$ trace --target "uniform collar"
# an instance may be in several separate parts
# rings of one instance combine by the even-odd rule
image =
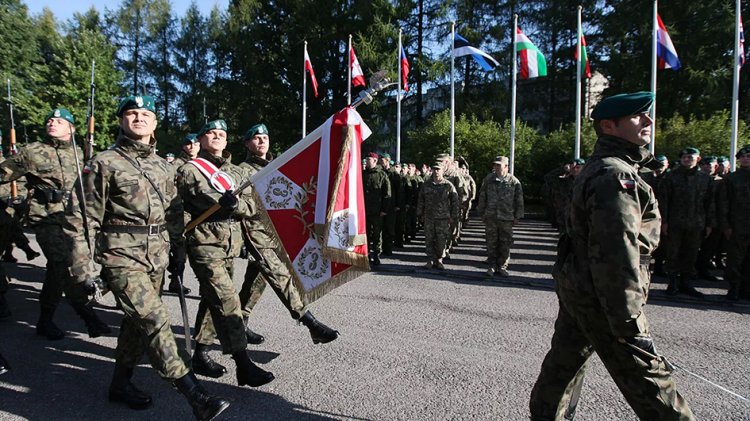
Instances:
[[[147,144],[141,143],[141,142],[127,137],[123,134],[120,134],[116,141],[116,145],[125,151],[133,154],[140,157],[147,157],[155,152],[155,143]]]
[[[644,147],[636,145],[624,139],[618,137],[607,135],[601,135],[597,141],[592,157],[600,158],[613,157],[621,159],[634,166],[642,166],[649,162],[653,159],[653,155]]]
[[[266,160],[256,155],[251,153],[248,151],[245,161],[247,163],[254,164],[265,167],[272,159],[273,161],[273,156],[270,151],[266,153]]]
[[[216,166],[220,167],[226,163],[231,161],[231,155],[227,150],[222,151],[222,156],[218,157],[201,150],[198,154],[198,158],[202,158],[207,160]]]
[[[49,137],[46,137],[44,143],[48,144],[56,148],[60,148],[64,149],[72,147],[72,140],[68,140],[66,141],[53,138]]]

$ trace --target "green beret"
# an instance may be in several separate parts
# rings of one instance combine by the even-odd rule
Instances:
[[[713,156],[706,156],[701,158],[701,162],[699,163],[704,164],[717,163],[717,157]]]
[[[581,158],[576,158],[571,161],[571,164],[578,165],[583,165],[585,164],[585,160]]]
[[[736,153],[735,157],[738,159],[739,159],[742,155],[750,153],[750,145],[745,145]]]
[[[167,153],[166,156],[168,158],[173,158],[176,156],[172,153]]]
[[[264,124],[260,123],[262,124],[257,124],[251,127],[245,134],[243,140],[248,140],[258,134],[269,134],[267,127]]]
[[[121,117],[124,112],[128,110],[135,109],[145,109],[154,113],[155,113],[155,103],[154,98],[148,95],[144,95],[140,96],[129,96],[122,99],[118,107],[116,116]]]
[[[717,162],[720,164],[723,163],[727,163],[729,162],[729,158],[725,156],[720,156],[717,158]]]
[[[44,121],[45,125],[51,118],[61,118],[67,121],[71,124],[75,125],[75,120],[72,114],[67,109],[63,108],[56,108],[49,112],[46,116]]]
[[[688,147],[680,151],[679,156],[680,158],[684,155],[688,154],[693,155],[700,155],[700,151],[697,148],[693,147]]]
[[[627,116],[640,114],[649,111],[654,101],[654,93],[647,91],[640,92],[621,94],[608,97],[600,101],[593,110],[590,117],[595,120],[614,119]]]
[[[227,131],[227,126],[226,122],[222,119],[211,121],[204,125],[197,134],[197,138],[205,134],[211,130],[220,130]]]
[[[667,162],[668,160],[666,156],[664,155],[656,155],[655,158],[655,160],[662,162]]]
[[[183,140],[183,145],[185,145],[192,144],[197,142],[197,134],[194,133],[190,133],[186,135]]]
[[[385,152],[380,154],[380,158],[385,158],[389,160],[389,162],[391,157],[389,153]]]

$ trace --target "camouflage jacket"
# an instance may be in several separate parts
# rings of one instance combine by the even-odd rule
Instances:
[[[254,245],[259,248],[275,248],[279,244],[270,221],[263,220],[264,212],[254,212],[251,217],[243,219],[243,233],[248,236]],[[274,158],[269,151],[266,159],[264,159],[252,154],[248,154],[244,162],[240,163],[238,166],[247,172],[247,177],[250,177],[259,171],[269,163]],[[258,198],[253,197],[253,203],[258,207],[262,206]]]
[[[95,260],[106,269],[125,268],[138,271],[151,272],[163,271],[167,267],[170,244],[182,247],[184,226],[183,219],[183,208],[174,185],[174,171],[172,166],[154,152],[155,145],[146,145],[121,135],[117,140],[115,147],[101,152],[94,156],[87,166],[83,178],[89,235],[95,239]],[[89,251],[83,227],[83,219],[77,202],[74,198],[68,218],[66,229],[70,229],[76,241],[73,253],[73,262],[89,262]],[[110,226],[152,226],[153,233],[140,233],[109,232]],[[91,274],[91,265],[78,264],[70,270],[73,275]],[[151,181],[143,174],[147,174]]]
[[[426,219],[446,219],[451,218],[455,220],[458,218],[460,204],[457,192],[452,183],[445,179],[437,183],[431,179],[424,183],[419,193],[417,208],[417,215],[424,217]]]
[[[380,212],[387,212],[390,210],[391,198],[391,186],[386,173],[379,165],[371,169],[365,169],[363,172],[363,183],[365,204],[366,214],[370,216],[378,216]]]
[[[648,265],[651,253],[659,243],[661,220],[655,196],[650,186],[639,177],[638,165],[650,156],[648,150],[616,137],[602,136],[597,141],[593,155],[575,181],[570,208],[567,233],[569,241],[561,241],[558,250],[558,261],[555,268],[561,270],[555,274],[557,290],[562,302],[581,307],[589,306],[601,309],[606,316],[614,337],[632,337],[639,333],[648,333],[648,325],[642,311],[647,299],[649,284]]]
[[[676,228],[688,228],[695,227],[699,229],[716,226],[714,193],[713,192],[713,182],[711,177],[699,171],[697,166],[691,169],[680,166],[667,174],[660,184],[658,194],[660,211],[664,223]]]
[[[175,169],[179,168],[183,165],[188,162],[192,159],[185,151],[181,151],[179,154],[171,164],[172,164]]]
[[[32,143],[20,150],[18,154],[10,156],[0,164],[0,183],[8,183],[26,175],[27,185],[30,191],[28,219],[31,224],[65,224],[65,210],[69,203],[74,186],[78,177],[73,147],[71,141],[61,141],[47,138],[45,141]],[[83,163],[83,151],[77,150],[79,162]]]
[[[459,198],[459,202],[463,203],[467,201],[469,197],[469,192],[468,185],[463,176],[456,171],[452,169],[445,171],[444,177],[453,184],[455,188]]]
[[[406,188],[404,180],[399,173],[398,174],[392,166],[390,169],[384,170],[388,176],[388,179],[390,183],[391,191],[391,202],[389,207],[389,211],[395,209],[395,208],[404,209],[406,205]]]
[[[523,218],[524,212],[523,190],[520,182],[517,178],[510,174],[500,177],[491,172],[483,181],[478,195],[477,204],[477,212],[484,218],[493,218],[502,221],[511,221]]]
[[[569,208],[573,190],[574,182],[574,177],[570,176],[562,176],[557,178],[557,181],[551,190],[553,206],[555,210],[555,217],[559,228],[564,231],[566,224],[567,217],[569,213]]]
[[[738,167],[736,171],[725,176],[719,187],[718,202],[719,227],[723,230],[730,228],[737,234],[750,234],[750,168],[746,168]]]
[[[239,220],[252,217],[254,212],[252,196],[252,188],[248,187],[240,195],[237,208],[233,210],[221,209],[186,235],[187,246],[193,255],[201,255],[205,258],[222,258],[239,256],[243,244]],[[213,188],[207,178],[195,165],[189,163],[182,166],[177,170],[176,183],[179,194],[185,206],[185,210],[195,219],[217,203],[222,194]],[[248,177],[247,171],[231,163],[229,154],[225,151],[222,157],[216,157],[201,150],[197,156],[207,160],[232,178],[236,186],[242,184]]]

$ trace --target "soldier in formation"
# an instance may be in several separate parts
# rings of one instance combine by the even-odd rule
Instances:
[[[724,236],[726,245],[727,259],[724,277],[730,285],[727,297],[730,301],[736,301],[740,299],[750,300],[750,145],[746,145],[737,152],[736,157],[738,164],[736,171],[725,176],[719,188],[718,201],[719,226]]]
[[[640,174],[644,181],[651,187],[653,192],[658,195],[661,183],[669,170],[669,161],[665,155],[656,155],[653,161],[646,164]],[[653,263],[650,270],[656,275],[665,276],[664,267],[666,256],[666,248],[665,244],[667,236],[662,233],[659,244],[656,249],[652,252]]]
[[[568,240],[558,245],[558,256],[553,273],[560,307],[550,349],[543,362],[540,374],[532,390],[530,402],[531,419],[536,420],[561,419],[568,411],[571,398],[581,386],[586,363],[593,352],[598,354],[618,387],[639,418],[644,420],[695,419],[688,405],[678,392],[665,359],[657,354],[644,309],[649,285],[649,253],[658,245],[661,222],[655,194],[639,175],[638,167],[652,157],[645,146],[650,142],[652,121],[648,114],[654,98],[650,91],[632,94],[623,94],[605,98],[593,109],[592,116],[598,139],[593,153],[574,188],[570,211]]]
[[[417,214],[424,220],[425,249],[428,260],[425,265],[426,269],[435,268],[441,271],[445,269],[443,261],[452,237],[452,231],[455,221],[458,217],[460,204],[456,190],[452,183],[443,176],[445,166],[444,162],[437,162],[432,166],[431,178],[424,183],[419,193],[417,205]]]
[[[493,172],[484,179],[478,195],[477,204],[477,211],[485,224],[485,237],[488,255],[488,266],[487,275],[491,276],[495,274],[505,277],[510,276],[507,270],[510,258],[510,248],[513,242],[513,228],[524,215],[523,191],[520,181],[508,172],[508,157],[498,156],[493,160]]]
[[[585,164],[585,160],[578,158],[569,163],[569,170],[566,174],[559,176],[554,184],[550,188],[550,195],[555,213],[556,225],[561,234],[567,231],[566,226],[566,222],[569,211],[570,202],[572,195],[574,181],[582,169]]]
[[[696,262],[696,268],[698,276],[703,279],[713,282],[717,282],[719,280],[709,272],[714,265],[713,260],[720,250],[722,235],[721,230],[716,227],[707,235],[703,239],[701,243]],[[700,170],[711,178],[712,182],[712,200],[714,204],[718,204],[718,193],[722,179],[718,174],[718,164],[717,157],[713,156],[706,156],[701,159],[700,164]]]
[[[386,214],[383,218],[382,229],[382,255],[387,256],[392,256],[394,247],[398,247],[396,236],[396,226],[402,210],[405,206],[405,190],[400,175],[391,164],[391,156],[387,153],[382,153],[379,157],[379,164],[387,176],[390,186],[390,203]]]
[[[198,153],[200,150],[200,144],[197,139],[197,133],[188,133],[183,139],[181,149],[179,153],[175,159],[172,163],[175,169],[179,168],[186,163],[191,160],[197,157]]]
[[[370,264],[376,266],[380,264],[380,255],[382,248],[382,232],[383,220],[390,210],[391,202],[391,186],[388,176],[381,166],[378,165],[379,157],[377,153],[371,152],[366,155],[365,169],[363,172],[363,186],[366,217],[369,258]]]

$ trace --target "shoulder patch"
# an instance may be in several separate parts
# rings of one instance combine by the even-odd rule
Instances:
[[[619,179],[620,184],[623,189],[627,190],[631,190],[635,189],[636,185],[636,181],[632,179]]]

